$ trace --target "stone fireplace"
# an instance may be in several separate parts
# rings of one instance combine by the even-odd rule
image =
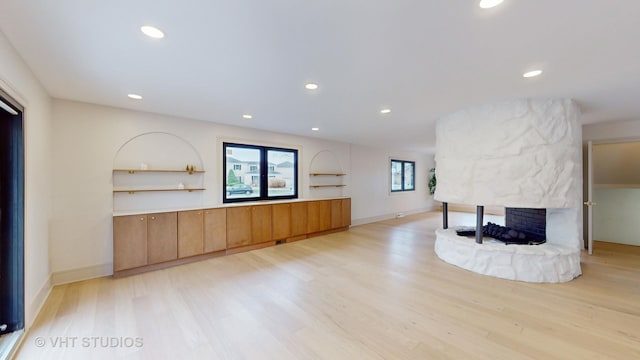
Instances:
[[[435,199],[440,201],[479,206],[476,228],[482,230],[482,206],[500,206],[506,208],[506,225],[543,235],[547,241],[539,245],[507,245],[483,239],[481,235],[476,240],[456,235],[456,229],[443,228],[436,230],[435,251],[442,260],[471,271],[501,278],[532,282],[564,282],[581,275],[580,256],[582,237],[582,161],[581,132],[578,107],[569,99],[524,99],[513,101],[475,107],[459,111],[438,120],[436,128],[436,164],[438,180]]]

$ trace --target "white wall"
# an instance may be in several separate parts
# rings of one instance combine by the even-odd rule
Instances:
[[[23,115],[24,125],[25,155],[25,294],[25,317],[27,328],[31,325],[50,289],[49,238],[49,219],[51,208],[51,132],[50,99],[44,89],[0,31],[0,87],[26,108]]]
[[[640,142],[623,142],[625,143],[593,144],[593,163],[597,165],[593,170],[593,180],[594,184],[634,185],[640,185]]]
[[[613,121],[593,124],[583,125],[583,143],[589,140],[593,140],[595,142],[602,141],[604,142],[609,141],[640,140],[640,120],[630,120],[628,121]]]
[[[227,140],[299,148],[300,179],[299,196],[307,199],[342,196],[352,197],[352,215],[354,224],[396,213],[430,209],[430,200],[426,188],[428,170],[433,164],[432,156],[405,153],[408,160],[417,160],[417,191],[400,195],[389,195],[388,190],[388,153],[343,143],[249,129],[199,121],[56,99],[53,103],[54,133],[54,164],[56,171],[52,179],[55,192],[53,217],[51,225],[51,258],[54,284],[110,274],[112,270],[112,223],[113,201],[112,169],[118,149],[131,138],[144,133],[155,132],[171,133],[189,142],[201,156],[205,171],[204,186],[207,190],[199,194],[202,206],[219,205],[222,201],[222,165],[221,140]],[[312,159],[319,153],[331,155],[347,175],[341,179],[347,187],[311,189],[309,175]],[[163,197],[161,193],[153,196]]]
[[[428,186],[429,176],[429,169],[434,167],[434,156],[429,154],[405,153],[362,146],[352,145],[351,156],[352,179],[351,183],[353,224],[360,224],[394,217],[399,213],[407,214],[417,212],[431,210],[434,206],[433,196],[429,194]],[[415,191],[390,193],[390,162],[391,158],[401,160],[415,161]]]
[[[596,188],[594,191],[594,201],[598,204],[594,208],[594,221],[593,234],[594,240],[640,246],[640,236],[637,230],[637,225],[640,220],[640,189],[618,188]]]

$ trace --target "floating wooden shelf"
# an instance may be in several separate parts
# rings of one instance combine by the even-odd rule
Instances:
[[[311,188],[315,188],[328,187],[343,187],[347,185],[340,184],[336,184],[334,185],[310,185]]]
[[[344,176],[347,174],[341,173],[310,173],[311,176]]]
[[[136,169],[114,169],[113,172],[125,172],[130,174],[139,173],[185,173],[189,174],[200,173],[205,173],[205,171],[203,170],[195,170],[191,171],[183,170],[159,169],[150,169],[146,170]]]
[[[126,193],[133,194],[137,192],[157,192],[176,191],[185,191],[189,192],[196,191],[203,191],[206,189],[204,188],[193,188],[179,189],[175,188],[177,189],[123,189],[115,190],[112,192],[117,193]]]

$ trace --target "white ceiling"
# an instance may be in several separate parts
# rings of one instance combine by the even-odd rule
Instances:
[[[0,0],[0,28],[53,97],[354,143],[414,151],[432,151],[434,146],[433,121],[445,114],[472,105],[524,97],[568,97],[577,100],[585,123],[640,118],[640,0],[506,0],[501,6],[487,10],[479,9],[477,0],[181,0],[121,0],[99,1],[73,0]],[[162,41],[146,38],[138,29],[145,24],[159,26],[167,35]],[[545,71],[539,78],[523,79],[521,73],[538,67]],[[302,87],[310,80],[321,85],[314,94]],[[143,94],[143,101],[128,100],[127,93]],[[381,116],[379,110],[388,106],[392,113]],[[246,112],[255,116],[250,120],[241,119]],[[316,125],[321,131],[310,131]]]

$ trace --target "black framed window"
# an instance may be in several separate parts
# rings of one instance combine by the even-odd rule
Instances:
[[[298,197],[298,183],[297,179],[298,169],[298,153],[297,149],[291,149],[224,142],[223,147],[224,158],[223,163],[224,178],[223,185],[223,203],[233,202],[263,200],[289,199]]]
[[[395,160],[391,159],[391,192],[414,191],[415,189],[415,161]]]

